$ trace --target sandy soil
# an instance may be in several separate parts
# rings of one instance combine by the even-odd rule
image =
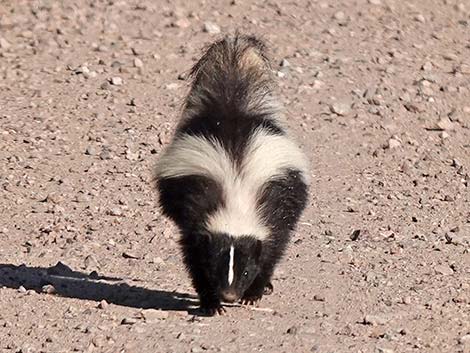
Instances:
[[[335,353],[470,352],[470,4],[464,0],[418,0],[172,1],[12,1],[2,0],[0,9],[0,352],[314,352]],[[205,43],[236,29],[264,36],[271,47],[290,126],[312,161],[312,197],[284,261],[274,277],[275,293],[263,299],[259,310],[233,306],[224,317],[207,318],[196,315],[197,301],[181,262],[175,228],[160,215],[151,181],[153,165],[171,136],[188,85],[184,77]]]

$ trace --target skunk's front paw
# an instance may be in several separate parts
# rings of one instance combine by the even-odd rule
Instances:
[[[241,300],[242,305],[250,305],[257,306],[262,298],[262,295],[245,295]]]
[[[200,307],[200,310],[202,314],[207,316],[224,315],[226,312],[225,308],[221,305],[218,307]]]
[[[201,302],[200,309],[200,310],[203,315],[210,316],[219,315],[223,315],[227,312],[226,311],[219,301],[214,300],[212,301],[205,301]]]
[[[273,292],[273,286],[271,282],[268,282],[264,288],[263,296],[264,295],[271,295]]]

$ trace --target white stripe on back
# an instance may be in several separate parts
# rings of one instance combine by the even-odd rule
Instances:
[[[167,178],[191,175],[202,175],[213,179],[222,185],[224,191],[225,205],[212,214],[207,221],[206,225],[209,231],[224,233],[235,236],[251,235],[263,241],[269,234],[269,229],[262,220],[257,202],[261,187],[267,182],[283,176],[286,169],[291,168],[300,170],[305,182],[307,182],[307,162],[305,157],[298,147],[287,136],[275,135],[259,127],[252,135],[245,151],[245,156],[240,166],[236,166],[218,140],[201,136],[182,135],[175,140],[160,160],[157,166],[157,176]]]

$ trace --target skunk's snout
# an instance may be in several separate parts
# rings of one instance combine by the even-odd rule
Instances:
[[[225,301],[231,303],[235,302],[238,298],[237,294],[232,290],[223,290],[221,294],[223,301]]]

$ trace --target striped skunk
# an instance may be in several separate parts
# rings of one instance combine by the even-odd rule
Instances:
[[[276,86],[267,56],[265,44],[255,37],[236,34],[213,43],[191,70],[192,84],[174,138],[156,164],[156,183],[162,213],[176,223],[181,233],[180,243],[185,264],[199,297],[201,309],[207,315],[222,314],[226,311],[220,302],[241,302],[245,304],[255,304],[266,294],[272,291],[271,276],[286,247],[290,235],[306,205],[308,190],[307,159],[289,136],[281,121],[281,109],[275,94]]]

